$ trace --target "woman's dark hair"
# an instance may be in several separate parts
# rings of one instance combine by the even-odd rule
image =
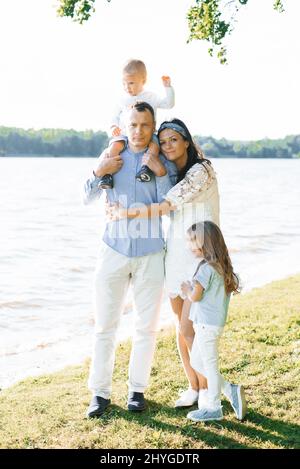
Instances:
[[[171,123],[176,124],[183,128],[186,136],[180,134],[183,138],[183,139],[189,143],[187,150],[187,156],[188,154],[187,162],[184,168],[178,173],[178,177],[177,182],[180,182],[185,176],[187,172],[194,164],[198,163],[202,164],[205,162],[211,165],[211,162],[205,156],[201,148],[197,145],[195,143],[187,127],[184,122],[177,118],[173,118],[173,119],[163,122],[158,130],[158,136],[163,129],[160,128],[165,124]]]

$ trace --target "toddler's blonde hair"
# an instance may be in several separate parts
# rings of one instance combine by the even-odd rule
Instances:
[[[123,69],[123,73],[125,73],[130,75],[134,74],[138,74],[142,75],[145,79],[147,76],[147,72],[146,67],[143,61],[135,59],[130,59],[124,64]]]

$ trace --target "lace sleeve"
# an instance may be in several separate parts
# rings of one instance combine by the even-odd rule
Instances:
[[[197,163],[190,168],[183,179],[167,192],[165,199],[175,206],[178,207],[182,206],[184,203],[191,202],[194,198],[199,196],[200,193],[204,193],[211,185],[216,178],[215,172],[212,167],[208,164],[204,162],[203,164]]]

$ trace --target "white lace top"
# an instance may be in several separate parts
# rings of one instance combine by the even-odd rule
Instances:
[[[170,296],[182,296],[180,286],[183,281],[191,280],[194,273],[199,262],[199,258],[195,258],[189,249],[186,242],[186,231],[191,225],[200,221],[209,220],[219,225],[219,195],[216,174],[212,166],[205,162],[201,163],[197,163],[190,168],[183,179],[178,183],[166,194],[165,199],[176,207],[176,211],[172,212],[170,218],[170,224],[167,238],[166,271],[166,282],[167,290]]]

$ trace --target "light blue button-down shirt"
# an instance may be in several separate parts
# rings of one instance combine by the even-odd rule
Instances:
[[[121,169],[113,175],[114,187],[105,191],[109,202],[113,203],[120,202],[122,206],[127,208],[161,202],[166,194],[176,182],[177,176],[177,170],[175,164],[165,159],[163,155],[159,156],[167,170],[167,175],[160,177],[154,177],[150,182],[139,182],[135,177],[142,165],[142,158],[145,152],[134,153],[127,147],[122,153],[123,165]],[[103,240],[109,247],[126,256],[131,257],[143,256],[161,251],[164,246],[161,217],[154,217],[152,218],[123,219],[107,223],[105,229]],[[87,204],[99,198],[103,192],[98,186],[101,179],[93,175],[86,181],[84,188],[84,203]]]

